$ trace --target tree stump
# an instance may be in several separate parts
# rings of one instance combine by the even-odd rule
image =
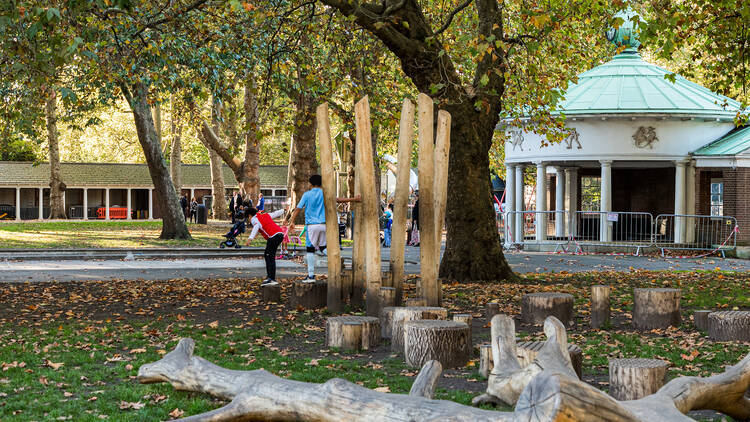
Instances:
[[[410,298],[405,301],[404,306],[407,307],[425,307],[426,305],[426,300],[423,298]]]
[[[468,326],[464,323],[454,321],[434,320],[414,320],[404,322],[405,338],[404,354],[407,365],[414,367],[420,367],[429,360],[436,360],[445,368],[454,368],[466,365],[468,358],[465,351],[470,343]]]
[[[393,313],[391,323],[391,350],[394,352],[404,352],[404,322],[416,320],[443,320],[447,319],[447,309],[440,307],[395,307]]]
[[[300,307],[306,309],[318,309],[326,306],[327,302],[327,282],[319,280],[312,283],[310,283],[298,280],[293,283],[292,295],[291,302],[294,307]]]
[[[392,337],[392,319],[394,310],[397,307],[391,306],[382,308],[380,317],[381,333],[381,337],[389,339]]]
[[[591,287],[591,305],[590,324],[592,328],[599,328],[607,324],[610,318],[610,287],[606,285],[595,285]]]
[[[381,287],[380,290],[381,299],[381,303],[383,307],[391,307],[395,306],[396,293],[396,289],[392,287]]]
[[[493,364],[491,344],[483,344],[479,346],[479,372],[482,377],[488,378],[494,366]]]
[[[340,316],[327,318],[326,329],[326,345],[329,347],[337,347],[346,350],[368,350],[378,345],[381,337],[380,321],[376,317],[356,316]],[[356,324],[359,328],[351,327]]]
[[[708,315],[708,333],[710,338],[720,341],[750,341],[750,311],[721,311],[719,312],[713,312]]]
[[[681,321],[680,306],[680,290],[669,288],[634,288],[633,317],[633,325],[636,329],[641,330],[662,329],[671,326],[679,326]]]
[[[281,289],[279,283],[272,283],[266,284],[261,286],[262,294],[262,299],[264,303],[274,302],[277,303],[281,301]]]
[[[528,341],[526,342],[518,342],[516,351],[518,360],[521,367],[523,368],[532,363],[537,356],[539,352],[546,343],[543,341]],[[567,347],[573,368],[579,379],[582,379],[582,370],[583,358],[582,349],[577,345],[568,343]]]
[[[698,310],[693,312],[694,325],[698,330],[703,331],[708,331],[708,318],[709,314],[713,312],[709,310]]]
[[[609,359],[609,380],[610,386],[609,395],[618,400],[636,400],[655,393],[663,386],[666,373],[669,366],[669,362],[657,359]]]
[[[472,334],[472,324],[473,318],[471,314],[455,314],[453,317],[453,321],[465,323],[469,330],[469,342],[467,343],[467,347],[465,352],[467,356],[467,359],[471,359],[473,351]]]
[[[495,302],[491,302],[487,304],[485,315],[487,325],[488,324],[489,324],[494,316],[500,313],[500,308],[499,303]]]
[[[573,321],[573,307],[574,299],[571,294],[554,292],[541,292],[523,295],[521,309],[521,318],[524,323],[531,324],[543,324],[545,320],[548,316],[554,316],[564,324],[569,326]]]

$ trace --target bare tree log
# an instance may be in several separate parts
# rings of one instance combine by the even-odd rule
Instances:
[[[693,312],[693,319],[694,325],[698,330],[703,331],[707,331],[708,327],[708,315],[714,311],[708,310],[697,310]]]
[[[591,287],[591,306],[590,323],[592,328],[599,328],[609,323],[610,317],[610,287],[606,285],[595,285]]]
[[[610,395],[618,400],[634,400],[642,398],[652,394],[659,390],[664,384],[664,380],[669,366],[669,362],[657,359],[609,359],[609,373]]]
[[[182,419],[182,421],[246,421],[250,420],[320,422],[376,421],[449,421],[458,422],[513,421],[513,413],[482,410],[449,401],[433,400],[417,395],[390,394],[373,391],[341,379],[332,379],[322,384],[307,383],[280,378],[264,370],[241,371],[225,369],[193,355],[194,343],[192,339],[182,339],[174,350],[156,362],[139,367],[138,380],[142,383],[168,382],[177,390],[207,393],[218,398],[231,401],[228,405],[212,411]]]
[[[517,343],[517,357],[522,368],[532,363],[546,343],[539,341],[532,342],[521,342]],[[568,344],[567,349],[568,354],[571,360],[571,363],[579,379],[582,379],[583,350],[575,344]]]
[[[548,339],[532,363],[522,369],[516,355],[515,326],[513,321],[509,316],[500,314],[493,317],[491,331],[491,343],[494,367],[489,376],[486,394],[475,399],[472,403],[477,404],[489,401],[489,395],[508,405],[514,405],[523,391],[536,375],[545,370],[561,373],[573,379],[578,379],[567,350],[567,337],[565,328],[561,322],[554,317],[548,317],[544,325],[544,332]]]
[[[425,363],[416,378],[409,393],[410,396],[418,396],[430,399],[433,398],[435,390],[443,369],[441,363],[436,360],[430,360]]]
[[[490,344],[483,344],[479,346],[479,372],[483,377],[487,378],[491,372],[493,368],[492,353],[492,349]]]
[[[406,321],[421,320],[434,320],[438,319],[443,320],[447,319],[447,309],[440,307],[396,307],[393,312],[391,321],[392,325],[391,330],[391,351],[400,353],[404,351],[404,345],[405,335],[404,324]]]
[[[707,327],[710,338],[721,341],[750,341],[750,312],[746,311],[720,311],[709,314],[707,319],[708,323]]]
[[[573,323],[573,310],[574,298],[571,294],[554,292],[540,292],[527,294],[522,297],[521,310],[521,318],[524,323],[531,324],[540,324],[544,323],[547,317],[551,316],[555,317],[566,325]]]
[[[327,282],[319,280],[311,283],[297,280],[293,284],[291,298],[292,305],[296,307],[301,307],[305,309],[316,309],[325,307],[327,300]]]
[[[750,398],[745,394],[750,386],[750,353],[741,362],[729,368],[723,373],[704,378],[698,377],[679,377],[670,381],[654,394],[638,400],[620,402],[603,392],[589,385],[552,370],[543,372],[532,380],[519,398],[514,414],[515,420],[532,422],[583,421],[637,421],[644,422],[659,421],[668,422],[693,421],[685,415],[692,410],[714,410],[725,414],[737,420],[750,420]]]
[[[407,365],[414,367],[420,367],[429,360],[437,360],[446,368],[464,367],[468,360],[467,348],[470,343],[468,326],[462,322],[439,320],[416,320],[414,321],[405,321],[404,326],[405,333],[404,342],[404,354]]]
[[[406,240],[403,231],[406,226],[406,220],[410,189],[409,183],[411,155],[414,130],[414,104],[409,100],[404,98],[401,113],[401,118],[399,126],[398,161],[398,169],[392,169],[396,177],[396,185],[394,201],[393,220],[393,233],[390,254],[390,264],[393,274],[392,285],[396,290],[396,306],[400,306],[402,302],[403,290],[402,286],[404,275],[404,253]]]
[[[262,299],[264,303],[274,302],[278,304],[281,300],[281,289],[279,283],[275,282],[276,283],[272,283],[266,284],[261,286],[262,294]]]
[[[338,347],[349,350],[368,350],[380,343],[381,334],[380,321],[376,317],[356,316],[329,317],[326,324],[326,345],[329,347]],[[362,326],[361,330],[355,334],[358,338],[351,340],[347,338],[347,334],[344,329],[344,324],[357,324]],[[354,331],[349,332],[354,333]]]
[[[633,303],[633,326],[639,330],[647,330],[665,328],[672,326],[676,327],[680,325],[681,318],[680,309],[680,290],[668,288],[635,288],[633,294],[634,298]]]
[[[492,320],[494,316],[500,313],[499,303],[495,302],[491,302],[487,304],[485,315],[486,321],[489,324]]]
[[[419,295],[424,298],[429,306],[440,306],[440,282],[438,278],[439,262],[436,250],[434,189],[435,185],[434,178],[434,122],[433,100],[426,94],[420,93],[418,97],[418,127],[419,151],[418,174],[420,193],[419,221],[420,237],[420,262],[421,276],[418,280],[417,289]]]

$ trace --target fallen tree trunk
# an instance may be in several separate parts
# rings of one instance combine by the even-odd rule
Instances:
[[[185,338],[178,343],[175,349],[159,361],[141,366],[137,379],[142,383],[168,382],[177,390],[207,393],[231,402],[225,406],[212,411],[182,419],[184,421],[313,421],[317,422],[380,421],[513,421],[513,413],[482,410],[449,401],[426,398],[434,388],[433,383],[437,381],[434,372],[437,368],[430,361],[426,365],[429,376],[417,376],[420,386],[410,395],[383,393],[371,390],[341,379],[332,379],[322,384],[308,383],[284,379],[263,370],[242,371],[225,369],[194,355],[194,340]]]

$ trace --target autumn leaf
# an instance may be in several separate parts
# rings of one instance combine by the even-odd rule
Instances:
[[[178,408],[175,408],[174,410],[169,413],[169,416],[176,419],[177,418],[181,418],[184,413],[184,411]]]
[[[384,393],[388,393],[390,392],[390,388],[387,386],[384,386],[380,387],[374,388],[374,391],[376,391]]]
[[[57,370],[65,364],[63,363],[55,363],[49,360],[46,360],[45,365],[53,369],[53,370]]]
[[[219,324],[218,320],[213,322],[212,322],[208,324],[209,327],[214,329],[218,328]]]
[[[130,410],[128,409],[138,410],[144,407],[146,403],[138,402],[131,402],[121,401],[119,404],[119,408],[123,410]]]

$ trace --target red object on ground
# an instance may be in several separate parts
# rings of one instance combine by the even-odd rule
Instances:
[[[127,219],[127,208],[117,207],[112,207],[108,210],[110,210],[110,219]],[[98,219],[106,219],[106,208],[102,207],[97,209],[96,213]]]

